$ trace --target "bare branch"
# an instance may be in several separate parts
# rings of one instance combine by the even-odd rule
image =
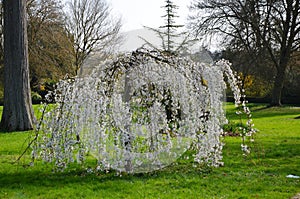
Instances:
[[[80,69],[84,61],[91,53],[96,52],[108,53],[108,52],[113,50],[113,47],[117,45],[121,38],[121,35],[119,34],[121,26],[121,19],[114,20],[110,15],[111,11],[109,5],[103,0],[70,0],[69,4],[69,12],[67,15],[69,19],[67,28],[70,33],[74,38],[75,55],[75,59],[76,73]]]

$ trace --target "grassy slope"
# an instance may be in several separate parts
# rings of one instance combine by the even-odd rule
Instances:
[[[113,173],[88,174],[85,169],[72,169],[63,173],[52,173],[50,166],[39,162],[33,167],[23,167],[31,160],[23,159],[19,164],[11,164],[26,146],[28,136],[33,132],[21,133],[0,133],[0,198],[290,198],[300,191],[300,179],[286,179],[287,174],[300,175],[300,119],[293,119],[300,114],[300,108],[287,107],[283,108],[265,108],[261,105],[255,105],[252,107],[255,126],[261,131],[257,134],[254,148],[255,152],[249,157],[244,159],[240,150],[240,138],[229,137],[225,138],[224,158],[225,166],[220,168],[211,169],[205,168],[194,168],[190,160],[181,159],[175,164],[163,170],[147,174],[117,176]],[[228,116],[232,121],[235,117],[232,104],[227,106]]]

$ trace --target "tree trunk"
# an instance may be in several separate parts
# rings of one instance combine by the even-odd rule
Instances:
[[[279,72],[278,70],[276,75],[273,89],[272,94],[271,106],[280,106],[282,105],[281,100],[282,96],[282,92],[284,83],[284,80],[285,72],[281,70]]]
[[[4,16],[4,85],[4,105],[1,123],[1,129],[5,131],[21,131],[33,129],[33,124],[35,120],[32,107],[29,78],[28,50],[27,31],[26,0],[3,0]]]
[[[281,100],[282,98],[282,92],[284,84],[285,77],[287,65],[288,65],[290,55],[290,51],[286,50],[282,50],[283,53],[281,54],[279,66],[278,64],[277,69],[277,73],[275,79],[272,95],[271,106],[281,106],[282,104]]]

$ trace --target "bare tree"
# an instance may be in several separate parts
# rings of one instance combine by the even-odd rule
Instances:
[[[121,19],[114,20],[111,15],[111,10],[109,6],[105,0],[71,0],[69,3],[69,8],[67,16],[69,18],[68,29],[70,33],[74,37],[75,57],[75,61],[76,73],[78,72],[84,61],[92,52],[99,52],[106,53],[112,50],[114,46],[118,43],[121,37],[119,33],[121,26]]]
[[[196,12],[190,18],[190,27],[197,35],[208,36],[219,34],[224,38],[224,45],[233,45],[243,51],[248,52],[253,59],[259,58],[261,55],[265,59],[269,59],[274,67],[276,71],[273,88],[271,105],[281,105],[281,94],[283,89],[285,77],[289,61],[294,52],[299,50],[300,38],[300,10],[299,1],[291,0],[227,0],[229,1],[213,0],[209,1],[203,0],[195,0],[190,9]]]
[[[28,54],[27,43],[26,0],[3,0],[4,14],[4,85],[4,107],[2,115],[1,126],[2,130],[11,131],[20,130],[20,131],[32,129],[35,119],[33,112],[31,100],[29,77]]]

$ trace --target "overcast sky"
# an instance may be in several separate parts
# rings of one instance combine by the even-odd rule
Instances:
[[[141,28],[145,26],[156,28],[164,24],[162,17],[165,13],[163,8],[160,8],[165,4],[165,0],[106,0],[111,6],[115,14],[121,16],[123,20],[123,26],[122,31],[127,31]],[[177,24],[184,25],[186,21],[188,14],[188,5],[190,5],[191,0],[173,0],[174,4],[178,6],[177,15],[180,17],[176,19]]]

